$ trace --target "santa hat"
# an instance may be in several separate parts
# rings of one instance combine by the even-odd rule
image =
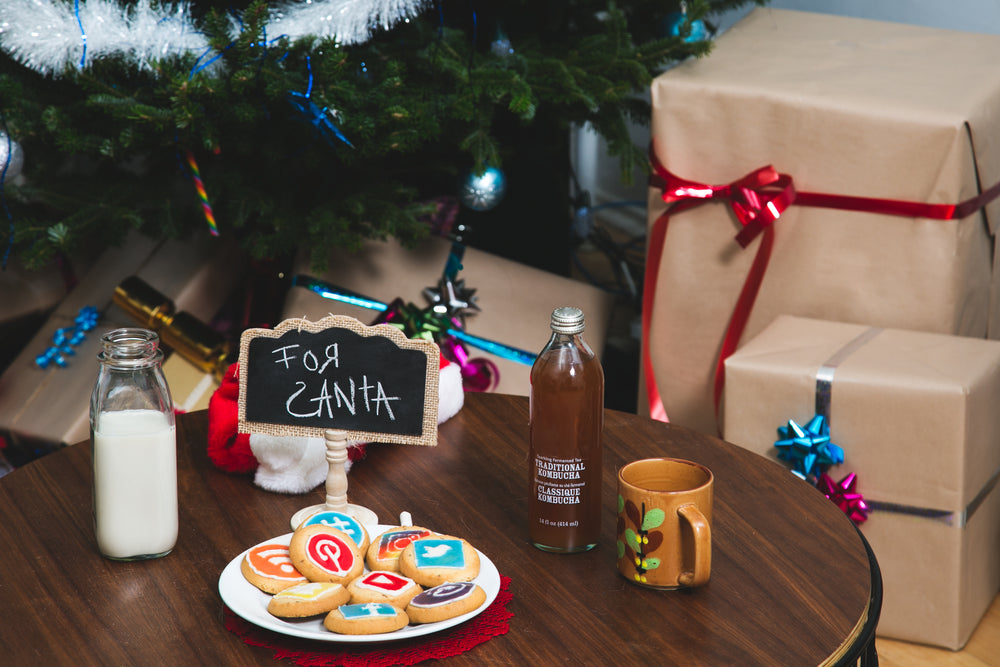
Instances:
[[[232,364],[228,370],[220,386],[212,396],[209,403],[208,454],[211,461],[219,468],[227,472],[242,473],[254,472],[254,483],[267,490],[284,493],[305,493],[326,481],[329,467],[326,457],[325,439],[318,437],[284,436],[238,433],[238,403],[239,393],[238,364]],[[458,366],[440,356],[438,424],[443,423],[459,412],[465,403],[461,372]],[[349,470],[354,461],[364,457],[366,450],[365,442],[350,441],[345,469]]]

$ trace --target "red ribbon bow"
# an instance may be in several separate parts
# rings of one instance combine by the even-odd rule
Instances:
[[[735,239],[743,249],[757,236],[777,219],[795,199],[796,195],[791,176],[779,173],[771,166],[762,167],[727,185],[715,186],[702,184],[679,177],[664,169],[651,149],[650,158],[655,170],[650,179],[650,184],[661,189],[663,201],[674,206],[675,211],[695,206],[711,199],[723,199],[728,201],[742,227]]]
[[[945,220],[961,219],[975,212],[1000,195],[1000,183],[959,204],[936,204],[796,191],[791,176],[779,173],[771,166],[762,167],[727,185],[710,185],[684,179],[668,171],[659,161],[651,143],[649,153],[653,173],[648,180],[651,186],[659,188],[668,207],[654,223],[649,235],[642,310],[642,353],[646,387],[651,417],[663,421],[668,421],[656,384],[649,352],[649,332],[655,298],[656,281],[670,215],[715,200],[727,200],[742,226],[735,239],[744,249],[759,235],[761,241],[731,316],[716,365],[713,394],[716,410],[720,403],[724,379],[724,361],[734,352],[748,321],[768,264],[773,244],[773,224],[791,204],[909,217]]]

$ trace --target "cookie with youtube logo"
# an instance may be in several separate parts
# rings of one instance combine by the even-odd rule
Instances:
[[[372,571],[350,582],[347,587],[350,594],[350,603],[355,604],[374,602],[386,602],[404,609],[413,597],[422,592],[423,588],[411,579],[396,572],[382,571]]]

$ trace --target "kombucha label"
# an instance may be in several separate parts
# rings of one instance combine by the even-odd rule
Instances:
[[[581,458],[564,459],[541,456],[535,456],[535,490],[538,501],[555,505],[577,505],[581,503],[581,490],[584,486],[584,480],[587,466]]]

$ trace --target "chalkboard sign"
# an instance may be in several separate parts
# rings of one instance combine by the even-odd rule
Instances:
[[[239,418],[240,432],[322,437],[327,428],[345,430],[350,439],[407,444],[435,445],[437,432],[439,349],[433,342],[407,338],[400,330],[387,324],[368,326],[349,316],[329,316],[317,322],[301,319],[285,320],[274,329],[247,329],[241,337]]]

